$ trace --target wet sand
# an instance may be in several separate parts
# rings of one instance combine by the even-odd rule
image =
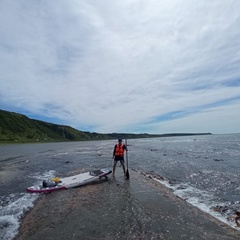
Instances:
[[[182,239],[232,240],[236,239],[240,239],[240,232],[228,226],[207,214],[192,206],[183,200],[174,195],[171,191],[155,181],[130,169],[130,180],[125,180],[120,168],[117,168],[115,178],[110,177],[109,180],[73,189],[66,190],[44,195],[39,199],[34,208],[30,210],[23,220],[18,235],[15,239],[20,240],[41,240],[45,239],[52,240],[80,239],[87,240],[100,239],[104,240],[129,239],[162,239],[166,240],[171,239],[175,240]]]

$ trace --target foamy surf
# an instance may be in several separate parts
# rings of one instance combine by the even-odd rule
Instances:
[[[196,207],[202,211],[208,214],[222,222],[239,231],[240,231],[240,228],[236,226],[236,224],[234,221],[235,218],[234,213],[234,209],[231,210],[231,206],[228,206],[228,211],[224,215],[219,212],[214,210],[216,206],[226,206],[226,203],[219,202],[217,198],[213,195],[215,194],[205,191],[201,190],[189,185],[190,184],[178,183],[171,183],[171,181],[167,180],[163,177],[145,173],[140,173],[160,183],[166,187],[172,190],[175,195],[186,201],[190,204]],[[231,204],[234,205],[234,203]]]
[[[34,206],[34,201],[40,196],[39,194],[19,193],[17,194],[11,194],[8,196],[1,196],[0,200],[1,204],[0,209],[0,239],[3,240],[11,240],[17,235],[18,231],[21,221],[22,218],[27,211]],[[39,185],[43,179],[50,178],[54,176],[55,171],[51,170],[52,171],[45,172],[44,174],[36,173],[31,175],[31,177],[36,180],[32,182],[35,184],[33,185]]]
[[[33,202],[39,197],[36,195],[32,195],[25,193],[26,194],[21,194],[22,196],[17,199],[12,201],[10,200],[8,204],[4,206],[0,209],[0,230],[1,228],[0,235],[0,239],[6,240],[10,240],[13,239],[16,234],[17,234],[21,219],[24,214],[29,208],[33,207]],[[1,200],[4,201],[4,199]]]

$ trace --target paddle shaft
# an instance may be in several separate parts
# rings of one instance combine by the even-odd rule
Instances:
[[[125,141],[126,149],[127,147],[126,152],[126,158],[127,166],[126,175],[126,179],[129,179],[130,175],[129,177],[128,164],[128,151],[127,142],[127,138]]]

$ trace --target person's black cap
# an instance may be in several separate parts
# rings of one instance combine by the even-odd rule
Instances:
[[[118,139],[118,142],[122,142],[122,139]]]

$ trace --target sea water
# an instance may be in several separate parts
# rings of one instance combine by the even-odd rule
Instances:
[[[139,139],[128,139],[128,156],[129,170],[133,169],[151,177],[172,190],[177,195],[191,204],[210,214],[231,226],[236,228],[233,217],[236,211],[240,209],[240,188],[239,184],[240,174],[240,134],[231,134],[227,135],[210,135]],[[26,188],[33,185],[39,185],[44,180],[53,177],[59,177],[73,174],[77,171],[88,171],[112,166],[112,153],[114,145],[117,141],[110,140],[106,141],[93,141],[58,143],[18,144],[0,145],[0,239],[9,240],[14,238],[18,231],[22,218],[26,212],[34,206],[35,201],[39,198],[40,194],[34,194],[26,193]]]

